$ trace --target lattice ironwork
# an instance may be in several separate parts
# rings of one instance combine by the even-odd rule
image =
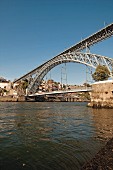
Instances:
[[[112,36],[113,34],[113,23],[112,23],[108,25],[99,31],[84,39],[79,42],[73,46],[66,50],[61,53],[62,54],[67,53],[71,51],[71,52],[74,51],[80,51],[86,48],[86,44],[87,46],[88,47],[93,46],[95,44],[108,38]]]
[[[89,53],[73,52],[68,52],[70,53],[59,55],[61,56],[57,56],[46,62],[40,66],[36,69],[30,72],[24,76],[20,79],[17,81],[27,79],[29,81],[28,92],[31,93],[35,93],[41,82],[45,75],[53,68],[58,65],[63,63],[74,62],[82,64],[95,68],[100,64],[101,65],[105,65],[112,74],[112,69],[113,59],[107,57],[94,54]]]
[[[113,35],[113,23],[112,23],[94,34],[83,40],[66,50],[61,53],[43,64],[18,79],[14,81],[14,83],[27,79],[29,83],[28,89],[28,93],[35,93],[37,88],[40,84],[43,78],[51,69],[60,64],[70,62],[74,62],[84,64],[91,67],[96,68],[99,64],[101,65],[105,65],[108,69],[110,72],[112,77],[112,75],[113,59],[98,55],[89,53],[84,53],[78,52],[86,48],[88,48],[93,45],[110,37]]]

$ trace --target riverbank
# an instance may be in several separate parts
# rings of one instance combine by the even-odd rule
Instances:
[[[26,101],[24,96],[19,97],[17,98],[18,97],[8,96],[0,96],[0,102],[22,102]]]
[[[0,102],[37,102],[35,101],[40,102],[89,102],[89,100],[85,100],[79,99],[81,100],[71,100],[71,97],[70,100],[66,100],[65,98],[56,96],[48,96],[50,97],[41,96],[37,97],[39,96],[35,97],[28,97],[22,96],[18,97],[10,96],[0,96]]]
[[[81,170],[113,170],[113,138],[109,140],[105,146],[105,147],[102,148],[95,156],[92,160],[88,162],[83,166]]]

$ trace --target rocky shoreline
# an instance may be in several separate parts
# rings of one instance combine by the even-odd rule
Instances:
[[[110,102],[100,101],[102,102],[98,102],[92,101],[94,102],[90,102],[88,103],[88,107],[90,107],[99,109],[103,108],[108,109],[113,109],[113,102],[109,101]]]
[[[88,162],[84,165],[83,166],[81,170],[113,170],[113,138],[111,139],[106,143],[105,147],[102,148],[95,156],[92,160]]]

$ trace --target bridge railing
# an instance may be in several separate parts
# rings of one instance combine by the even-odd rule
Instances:
[[[60,94],[72,93],[83,92],[89,92],[93,89],[90,87],[84,87],[86,86],[82,87],[82,86],[78,88],[71,90],[73,89],[67,90],[62,90],[47,92],[39,92],[32,94],[28,95],[31,96],[36,96],[47,95]]]

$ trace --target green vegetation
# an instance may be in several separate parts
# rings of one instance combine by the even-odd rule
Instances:
[[[26,80],[25,79],[22,83],[22,87],[25,91],[28,86],[28,81]]]
[[[110,78],[110,73],[107,67],[106,66],[98,65],[94,73],[95,74],[92,74],[93,79],[96,81],[101,81],[108,80],[109,76]]]

